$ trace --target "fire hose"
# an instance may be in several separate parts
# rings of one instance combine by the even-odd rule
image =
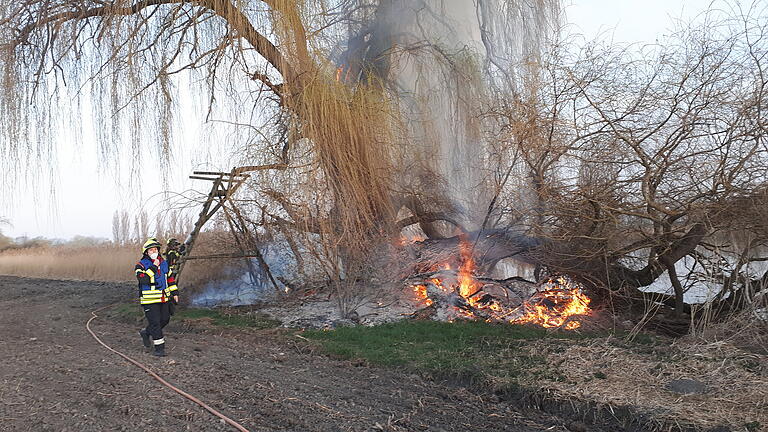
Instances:
[[[91,312],[93,316],[86,322],[86,328],[96,341],[110,351],[118,355],[130,363],[140,368],[165,386],[200,406],[226,423],[232,426],[236,429],[242,432],[250,432],[245,427],[206,404],[197,398],[171,384],[143,364],[124,354],[110,347],[99,338],[90,327],[91,322],[99,316],[96,313],[115,305],[111,304],[97,309]]]

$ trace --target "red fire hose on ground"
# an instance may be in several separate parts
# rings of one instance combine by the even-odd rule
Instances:
[[[114,304],[99,308],[91,312],[93,316],[86,322],[86,328],[96,341],[110,351],[118,355],[130,363],[140,368],[165,386],[200,406],[212,414],[218,417],[225,422],[242,432],[249,432],[246,428],[203,402],[197,398],[174,386],[165,380],[146,366],[130,357],[112,348],[106,344],[91,330],[90,325],[92,321],[98,317],[97,312],[108,308],[114,306]]]

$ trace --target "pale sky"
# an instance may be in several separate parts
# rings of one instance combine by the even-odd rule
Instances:
[[[63,139],[57,143],[58,160],[55,201],[50,201],[47,186],[42,185],[38,200],[17,199],[11,209],[4,209],[0,215],[10,219],[12,226],[0,227],[3,233],[12,237],[24,235],[66,239],[76,235],[84,235],[111,238],[111,223],[114,210],[126,209],[133,213],[141,203],[125,186],[117,186],[113,173],[98,173],[97,150],[95,142],[86,135],[77,147]],[[588,41],[599,35],[619,43],[652,43],[667,33],[677,18],[688,20],[709,8],[712,0],[566,0],[566,16],[572,33],[581,33]],[[202,113],[184,116],[184,123],[176,129],[182,133],[177,138],[175,162],[171,168],[162,171],[169,179],[170,189],[177,192],[193,188],[203,191],[210,187],[210,183],[186,179],[193,169],[204,170],[229,170],[234,164],[227,150],[237,146],[223,138],[205,149],[197,148],[198,136],[202,130]],[[163,185],[159,183],[142,191],[143,200],[152,208],[159,208],[160,197],[149,198],[163,191]],[[160,172],[160,166],[147,166],[146,169]],[[741,4],[747,6],[751,1],[741,0]]]

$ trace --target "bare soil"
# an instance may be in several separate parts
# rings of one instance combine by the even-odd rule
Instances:
[[[172,323],[167,332],[169,357],[158,359],[145,352],[137,333],[140,325],[101,317],[91,325],[104,342],[142,362],[181,389],[191,393],[253,431],[554,431],[581,430],[564,420],[537,411],[525,410],[494,396],[392,370],[385,370],[315,354],[277,330],[198,330]],[[0,276],[0,430],[5,431],[185,431],[219,431],[232,430],[207,412],[163,386],[143,372],[97,344],[84,327],[93,310],[111,303],[129,301],[135,292],[134,284],[46,280]]]

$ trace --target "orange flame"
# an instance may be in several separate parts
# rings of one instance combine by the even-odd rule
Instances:
[[[419,242],[423,242],[427,238],[425,236],[416,234],[417,235],[401,235],[398,242],[397,243],[401,246],[403,246]]]
[[[560,277],[556,280],[550,280],[544,285],[550,288],[537,293],[527,302],[522,306],[526,314],[509,322],[516,323],[533,323],[548,328],[564,326],[568,330],[579,328],[582,324],[570,318],[577,315],[587,315],[590,311],[589,307],[590,299],[582,291],[581,287],[564,277]]]
[[[336,82],[348,82],[351,71],[351,69],[347,69],[345,74],[345,67],[347,65],[341,65],[336,69],[335,78]]]
[[[458,286],[447,286],[439,277],[429,280],[433,286],[446,294],[457,292],[474,310],[487,316],[482,318],[491,321],[499,321],[517,324],[532,323],[547,328],[562,327],[569,331],[580,327],[581,323],[572,317],[582,315],[588,315],[590,299],[584,294],[581,286],[565,277],[550,280],[543,284],[543,290],[536,293],[527,301],[518,307],[512,308],[504,305],[494,298],[485,296],[479,283],[473,276],[475,266],[472,256],[471,246],[463,239],[460,245],[461,264],[457,276]],[[418,284],[413,287],[417,303],[429,306],[433,304],[426,285]],[[456,307],[456,312],[469,319],[477,319],[476,315],[468,310]],[[450,266],[446,264],[444,268],[449,271]]]
[[[433,305],[433,300],[430,299],[427,292],[427,287],[424,285],[414,285],[413,288],[416,295],[417,302],[427,307]]]
[[[476,292],[476,282],[472,275],[475,269],[474,262],[472,258],[472,251],[470,245],[463,237],[460,242],[460,246],[461,264],[458,275],[459,287],[459,294],[464,298],[469,300],[472,294]]]

